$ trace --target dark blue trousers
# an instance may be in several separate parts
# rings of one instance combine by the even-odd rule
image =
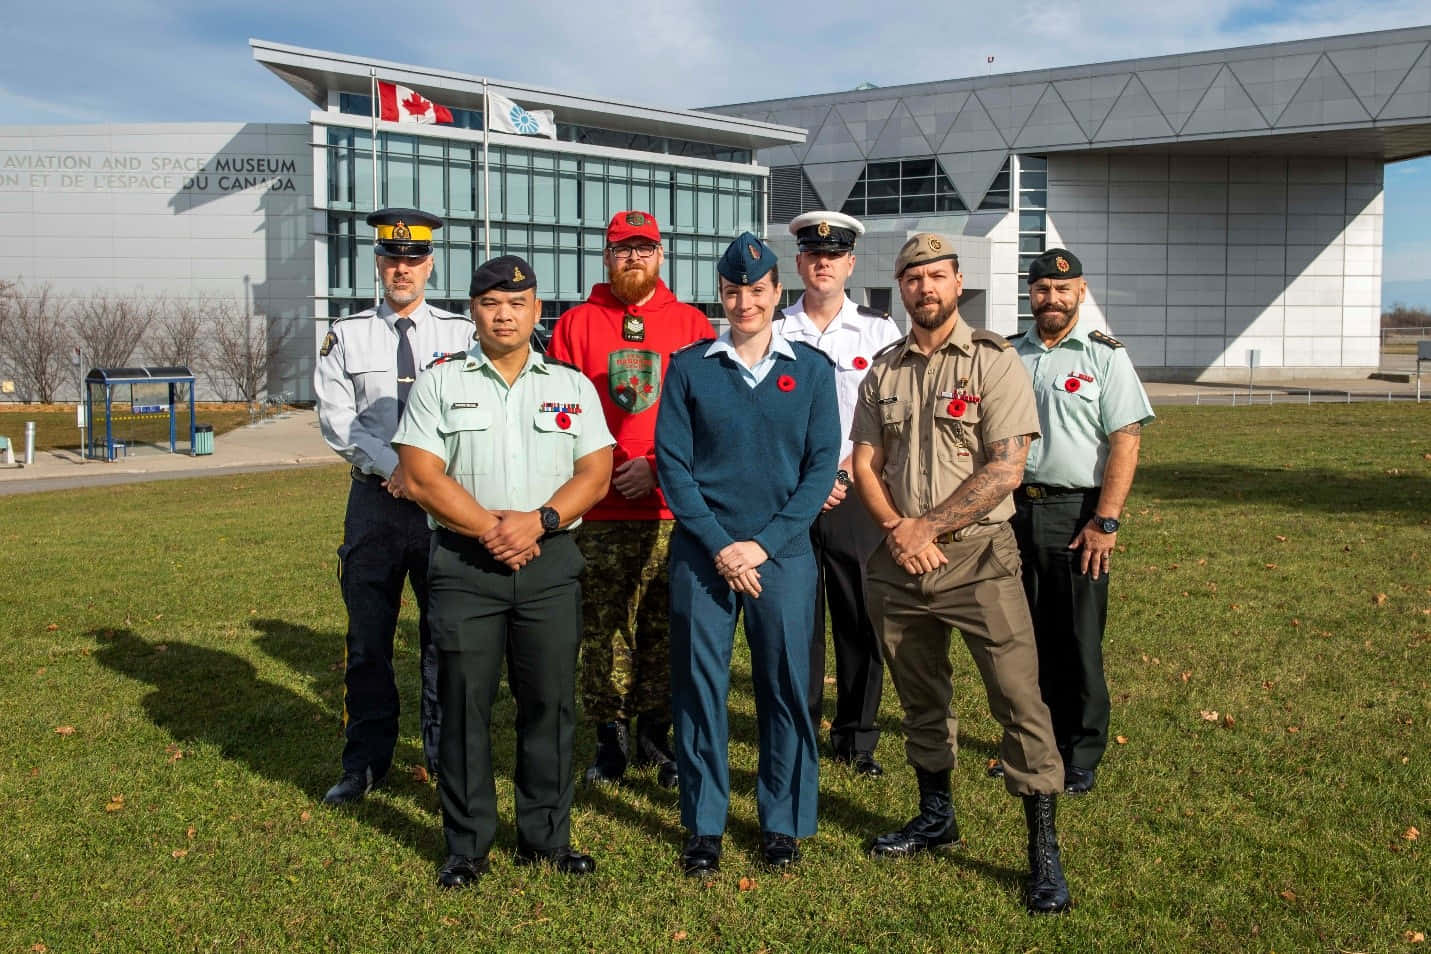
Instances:
[[[755,599],[732,592],[715,568],[712,556],[692,537],[678,528],[672,535],[670,553],[671,678],[682,823],[694,835],[721,835],[726,827],[730,787],[727,703],[735,625],[741,612],[751,656],[759,742],[757,804],[761,830],[804,838],[815,834],[818,787],[818,754],[807,702],[810,630],[816,575],[814,556],[808,550],[790,557],[772,558],[758,568],[763,592]]]
[[[340,586],[348,615],[345,662],[343,771],[360,772],[370,767],[375,779],[384,776],[390,767],[399,730],[400,705],[393,664],[394,635],[405,580],[410,581],[418,605],[421,678],[420,727],[428,767],[438,769],[439,710],[437,692],[438,657],[432,645],[428,620],[428,565],[431,534],[423,510],[411,501],[395,499],[377,483],[354,479],[351,485],[344,525],[344,541],[338,550]]]

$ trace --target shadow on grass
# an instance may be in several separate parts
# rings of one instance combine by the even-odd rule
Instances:
[[[239,762],[256,774],[294,787],[316,802],[322,796],[335,773],[321,770],[310,756],[317,727],[334,720],[334,713],[279,685],[262,680],[251,663],[235,654],[179,642],[151,643],[127,629],[93,629],[87,634],[99,645],[94,657],[109,670],[155,687],[141,702],[150,720],[181,744],[211,744],[226,758]],[[421,855],[440,858],[441,840],[438,825],[418,822],[395,806],[371,797],[352,810],[353,816]]]
[[[1386,474],[1381,468],[1343,471],[1313,468],[1193,462],[1146,462],[1138,467],[1137,489],[1140,496],[1172,500],[1201,500],[1229,503],[1239,501],[1280,506],[1290,509],[1314,509],[1337,514],[1348,512],[1401,512],[1418,521],[1426,517],[1426,501],[1431,498],[1431,479],[1407,474]]]

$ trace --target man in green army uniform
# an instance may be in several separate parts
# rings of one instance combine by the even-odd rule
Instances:
[[[1028,278],[1035,328],[1015,338],[1016,349],[1032,379],[1042,438],[1029,450],[1012,524],[1021,550],[1023,583],[1033,619],[1038,650],[1041,694],[1050,711],[1056,740],[1065,765],[1064,792],[1084,794],[1095,786],[1095,770],[1105,750],[1109,734],[1110,698],[1103,667],[1102,644],[1107,614],[1109,570],[1122,512],[1138,463],[1141,428],[1154,418],[1150,403],[1123,344],[1079,319],[1079,307],[1088,294],[1080,260],[1067,249],[1050,249],[1030,264]]]
[[[431,628],[439,656],[438,698],[443,702],[439,788],[448,856],[437,877],[441,887],[457,888],[475,882],[486,870],[497,821],[490,734],[491,712],[504,659],[517,709],[515,788],[518,864],[548,863],[562,873],[581,875],[595,870],[594,859],[570,847],[570,811],[574,789],[575,670],[581,633],[581,556],[569,531],[606,492],[611,476],[613,439],[605,424],[594,385],[576,370],[531,351],[528,341],[541,309],[533,268],[518,256],[503,256],[481,265],[472,278],[471,304],[478,348],[449,358],[418,379],[393,442],[407,478],[406,494],[425,509],[435,529],[429,572]]]

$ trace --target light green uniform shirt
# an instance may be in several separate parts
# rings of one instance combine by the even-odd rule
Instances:
[[[573,474],[576,460],[616,442],[608,430],[595,386],[580,372],[532,353],[511,387],[477,347],[468,356],[435,366],[418,377],[409,394],[406,410],[392,443],[417,447],[443,459],[446,472],[485,508],[530,511],[542,506]]]
[[[1015,347],[1032,379],[1042,438],[1033,443],[1027,457],[1024,482],[1057,487],[1086,488],[1101,486],[1109,452],[1108,435],[1132,423],[1146,423],[1154,418],[1151,405],[1126,351],[1121,345],[1103,343],[1089,336],[1095,330],[1080,319],[1065,338],[1049,350],[1033,328],[1015,340]]]

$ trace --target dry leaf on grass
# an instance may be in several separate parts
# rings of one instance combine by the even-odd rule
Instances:
[[[1377,593],[1373,599],[1374,605],[1381,606],[1386,604],[1388,600],[1387,594],[1383,593]]]
[[[194,826],[189,826],[186,830],[186,838],[190,840],[194,838],[196,834],[196,830]]]
[[[1299,733],[1300,729],[1297,725],[1292,725],[1288,726],[1286,731],[1290,734],[1295,734]]]
[[[46,945],[42,943],[36,943],[29,949],[36,954],[45,954],[48,949]]]
[[[445,926],[451,927],[458,925],[461,921],[447,916],[440,917],[440,922]]]
[[[1127,736],[1121,735],[1117,735],[1115,740],[1118,745],[1127,745],[1129,740]]]
[[[179,745],[172,743],[166,746],[165,750],[169,757],[170,762],[178,761],[184,757],[182,749]]]
[[[1288,538],[1284,535],[1277,534],[1279,535],[1275,535],[1275,539],[1279,542],[1286,542]]]
[[[1285,889],[1278,893],[1280,897],[1285,900],[1290,902],[1296,900],[1297,896],[1291,889]]]
[[[59,625],[55,623],[51,623],[46,626],[46,630],[51,632],[59,630]]]
[[[301,822],[306,823],[311,820],[311,813],[306,810],[301,812],[299,818]]]
[[[123,810],[125,806],[124,795],[112,795],[110,800],[105,806],[104,810],[108,813],[113,813]]]
[[[1233,715],[1227,714],[1223,716],[1222,724],[1226,728],[1230,729],[1237,725]]]
[[[1410,826],[1403,834],[1403,839],[1410,841],[1414,841],[1419,839],[1420,833],[1416,827]]]
[[[1217,722],[1220,717],[1220,713],[1216,710],[1210,710],[1204,709],[1200,711],[1201,718],[1206,721],[1213,722]]]
[[[68,725],[63,725],[58,727],[54,730],[56,734],[67,737],[75,734],[75,727]]]
[[[836,682],[836,678],[833,676],[826,676],[823,681],[824,685],[834,685]]]
[[[685,941],[688,937],[688,933],[683,930],[679,930],[673,933],[672,938],[673,941]]]
[[[413,780],[419,783],[427,783],[430,779],[430,773],[424,765],[418,764],[412,767],[411,774]]]
[[[188,853],[188,849],[176,849],[171,852],[171,857],[178,859],[185,857]]]
[[[738,887],[739,891],[746,892],[756,889],[757,885],[755,880],[747,876],[739,878]]]
[[[1425,942],[1425,933],[1420,931],[1406,930],[1403,935],[1403,940],[1407,943],[1417,944]]]
[[[1189,681],[1191,677],[1192,673],[1191,671],[1182,671],[1179,675],[1179,680],[1185,683]]]
[[[1269,562],[1264,564],[1264,568],[1270,570],[1278,568],[1278,564]]]

